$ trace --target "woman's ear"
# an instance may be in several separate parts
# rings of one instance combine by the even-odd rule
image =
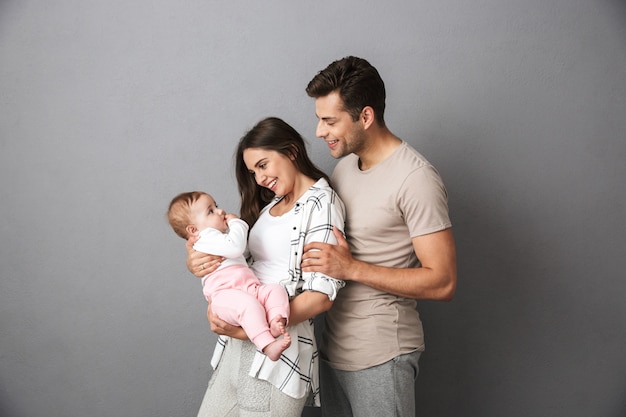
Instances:
[[[298,154],[298,150],[296,146],[294,145],[290,145],[291,151],[289,155],[290,160],[293,161],[297,158]]]

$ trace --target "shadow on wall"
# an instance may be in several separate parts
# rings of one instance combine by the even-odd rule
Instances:
[[[419,301],[418,306],[425,329],[426,349],[420,361],[420,371],[417,383],[417,414],[421,416],[456,416],[460,410],[471,410],[472,415],[493,416],[498,403],[507,400],[499,396],[508,378],[511,365],[524,359],[533,352],[532,338],[527,330],[530,317],[531,300],[537,297],[541,287],[528,278],[528,265],[539,265],[547,260],[538,259],[532,243],[540,232],[531,220],[533,213],[526,213],[525,208],[515,205],[516,198],[509,195],[518,188],[520,179],[512,178],[508,162],[496,148],[481,145],[489,135],[479,129],[464,126],[456,132],[447,132],[444,137],[434,139],[438,144],[438,148],[420,150],[440,171],[450,195],[450,209],[457,248],[458,284],[455,299],[450,303]],[[441,147],[444,142],[450,143],[450,147]]]

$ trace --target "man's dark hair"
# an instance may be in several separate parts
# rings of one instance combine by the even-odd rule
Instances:
[[[385,102],[386,95],[384,83],[377,70],[365,59],[349,56],[331,63],[327,68],[320,71],[309,83],[306,89],[307,94],[313,98],[323,97],[333,92],[337,91],[344,104],[344,110],[348,112],[354,121],[358,120],[364,107],[369,106],[373,108],[376,120],[381,126],[385,126],[384,118]]]

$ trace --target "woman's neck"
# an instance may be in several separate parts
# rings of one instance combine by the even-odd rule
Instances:
[[[312,186],[317,182],[313,179],[303,174],[296,178],[293,191],[283,196],[281,200],[271,208],[270,213],[275,216],[279,216],[291,210],[300,197]]]

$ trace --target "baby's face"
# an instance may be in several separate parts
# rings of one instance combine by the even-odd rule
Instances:
[[[226,212],[218,207],[213,198],[209,195],[203,195],[191,205],[191,213],[190,217],[192,222],[197,228],[200,231],[209,227],[214,228],[224,233],[229,228],[226,219]]]

